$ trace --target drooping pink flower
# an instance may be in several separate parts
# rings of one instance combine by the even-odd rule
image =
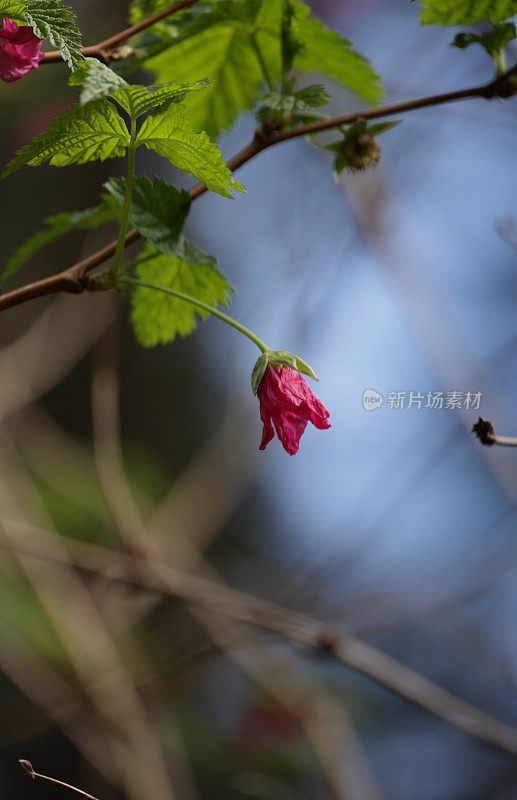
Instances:
[[[34,33],[30,26],[19,26],[8,18],[3,18],[3,26],[0,30],[0,79],[5,82],[12,82],[21,78],[29,71],[37,68],[43,55],[40,51],[42,42]]]
[[[260,449],[264,450],[276,433],[287,453],[293,455],[298,452],[300,439],[309,421],[318,429],[326,429],[330,428],[328,411],[318,398],[314,395],[302,374],[296,369],[283,365],[279,366],[268,363],[257,390],[260,403],[260,414],[263,424],[263,431]]]

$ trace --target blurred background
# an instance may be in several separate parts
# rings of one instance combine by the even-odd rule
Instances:
[[[105,800],[242,800],[247,797],[274,800],[514,800],[517,795],[516,757],[496,751],[324,654],[220,614],[215,608],[73,568],[67,554],[122,571],[112,552],[126,550],[295,609],[372,645],[505,723],[517,726],[516,542],[517,454],[512,449],[482,447],[469,432],[479,415],[492,420],[500,434],[517,434],[517,317],[516,98],[509,101],[472,100],[405,114],[400,125],[380,138],[383,156],[377,169],[333,183],[330,156],[299,139],[265,152],[238,173],[249,191],[232,202],[210,195],[195,202],[189,237],[216,257],[237,290],[231,313],[276,348],[296,352],[312,364],[320,377],[317,392],[331,412],[331,431],[308,428],[296,458],[288,457],[276,441],[259,453],[261,425],[248,380],[257,353],[245,339],[211,318],[186,340],[145,352],[132,339],[126,300],[104,295],[39,299],[0,315],[0,796],[14,800],[44,800],[61,796],[60,788],[27,781],[16,760],[30,759],[38,771],[63,779]],[[313,8],[372,61],[384,80],[386,101],[404,99],[483,83],[492,77],[492,64],[480,47],[462,51],[449,47],[455,31],[419,27],[416,7],[403,0],[319,0]],[[2,252],[6,258],[52,212],[95,205],[101,184],[120,164],[23,171],[1,184]],[[0,148],[2,164],[72,100],[64,67],[47,65],[14,86],[0,85]],[[41,253],[10,285],[55,272],[112,239],[114,230],[69,236]],[[125,26],[124,2],[74,2],[86,44]],[[479,408],[425,408],[428,392],[480,393]],[[220,143],[228,157],[249,141],[255,123],[247,116]],[[357,99],[332,86],[332,113],[360,108]],[[364,390],[375,390],[385,398],[380,409],[364,410]],[[389,408],[389,392],[405,392],[404,409]],[[406,408],[410,392],[423,394],[422,407]],[[40,547],[50,556],[44,559],[29,554]],[[140,171],[156,170],[143,158]]]

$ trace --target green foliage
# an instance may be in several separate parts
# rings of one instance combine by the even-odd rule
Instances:
[[[452,43],[457,48],[464,49],[475,43],[481,45],[485,50],[494,60],[499,71],[504,71],[504,50],[512,40],[516,38],[517,34],[515,25],[511,22],[502,22],[492,27],[491,30],[478,34],[467,32],[462,32],[458,33]]]
[[[52,45],[60,52],[64,60],[73,71],[82,59],[80,50],[82,45],[81,36],[73,11],[60,0],[25,0],[23,4],[25,9],[25,18],[38,37],[49,40]]]
[[[180,82],[198,80],[209,74],[213,82],[204,94],[187,100],[193,128],[206,130],[212,138],[232,125],[240,112],[251,110],[260,98],[265,80],[257,50],[267,67],[268,76],[274,84],[285,78],[291,67],[300,71],[323,72],[346,86],[369,102],[378,102],[381,93],[379,78],[367,61],[354,51],[348,41],[316,19],[302,0],[236,0],[232,2],[221,1],[213,5],[213,10],[175,25],[177,39],[161,52],[145,61],[146,68],[154,72],[159,81],[176,80]]]
[[[112,97],[131,117],[136,118],[168,102],[182,102],[189,92],[200,90],[206,86],[206,82],[202,82],[180,85],[173,81],[165,84],[144,86],[135,84],[130,85],[119,75],[115,71],[93,58],[86,58],[69,80],[70,85],[81,85],[80,103],[84,105],[102,97]]]
[[[180,106],[169,105],[146,117],[138,134],[137,145],[143,145],[168,159],[174,166],[193,175],[209,189],[226,197],[232,197],[230,190],[241,191],[245,188],[234,179],[219,150],[210,140],[206,133],[195,133],[191,128],[184,109]]]
[[[14,21],[19,24],[26,24],[26,22],[23,3],[16,0],[0,0],[0,20],[6,17]]]
[[[207,256],[202,257],[198,250],[199,260],[193,262],[159,253],[149,244],[142,250],[142,258],[137,267],[137,274],[140,279],[152,282],[184,293],[210,305],[222,304],[227,305],[232,288],[224,276],[217,268],[215,260]],[[178,336],[187,336],[197,327],[197,318],[205,318],[208,313],[181,299],[175,298],[162,292],[138,286],[132,295],[132,308],[131,319],[137,339],[146,348],[170,342]]]
[[[305,72],[323,72],[351,90],[370,103],[376,103],[380,100],[382,92],[379,78],[367,60],[352,49],[351,43],[335,31],[328,28],[320,21],[312,15],[306,5],[300,0],[291,0],[295,3],[296,15],[294,26],[295,34],[304,45],[302,52],[295,58],[294,66]]]
[[[329,100],[329,96],[323,86],[313,84],[297,91],[291,90],[288,85],[285,92],[273,92],[262,98],[262,104],[257,113],[257,118],[261,124],[275,130],[299,122],[307,122],[319,118],[311,109],[326,105]]]
[[[14,274],[34,255],[47,245],[64,235],[74,230],[89,230],[117,220],[119,215],[118,205],[109,195],[105,195],[100,205],[92,208],[77,211],[61,212],[47,217],[44,221],[45,227],[33,235],[20,246],[7,261],[0,276],[0,283],[4,282]]]
[[[80,97],[80,104],[84,105],[98,99],[109,96],[118,89],[128,86],[127,82],[115,72],[95,58],[86,58],[79,64],[77,70],[70,76],[69,85],[76,86],[82,86]]]
[[[83,107],[74,106],[64,112],[50,124],[47,130],[35,138],[32,142],[18,150],[2,172],[3,178],[24,165],[36,166],[48,161],[53,166],[66,166],[72,164],[83,164],[93,160],[104,160],[111,157],[119,157],[125,154],[129,139],[127,127],[110,102],[106,99],[99,99]]]
[[[190,198],[187,192],[178,190],[159,178],[155,178],[153,182],[144,177],[136,177],[132,195],[130,215],[130,222],[140,233],[147,240],[153,244],[156,249],[166,254],[177,256],[181,258],[185,258],[185,241],[181,235],[182,230],[190,208]],[[118,205],[122,207],[126,186],[126,181],[122,179],[112,179],[105,186],[115,199]]]
[[[498,23],[508,19],[517,13],[517,0],[422,0],[422,8],[420,19],[423,24],[454,25],[471,25],[486,21]]]
[[[288,75],[293,66],[296,57],[302,53],[304,49],[304,44],[295,35],[293,29],[293,24],[295,17],[295,8],[292,0],[282,0],[281,37],[281,52],[282,74]]]
[[[216,24],[174,45],[145,63],[145,68],[156,74],[157,80],[162,82],[174,79],[180,82],[203,79],[209,74],[212,80],[211,85],[202,95],[194,96],[188,100],[189,116],[195,129],[204,130],[213,138],[232,126],[239,112],[252,109],[260,95],[263,83],[263,76],[255,54],[250,45],[248,32],[240,22],[229,21]]]

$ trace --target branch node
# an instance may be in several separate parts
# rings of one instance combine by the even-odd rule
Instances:
[[[472,426],[472,431],[483,445],[490,446],[495,443],[495,430],[493,424],[489,421],[479,417],[478,421]]]
[[[36,776],[32,765],[30,761],[23,759],[19,759],[19,762],[18,762],[24,771],[27,777],[34,780]]]

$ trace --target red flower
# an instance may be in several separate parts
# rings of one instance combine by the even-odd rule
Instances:
[[[326,429],[330,428],[328,411],[321,402],[313,393],[303,375],[297,370],[288,366],[276,366],[268,363],[257,390],[260,403],[260,415],[264,425],[260,449],[264,450],[269,442],[274,438],[275,431],[287,453],[294,455],[298,452],[300,439],[309,421],[318,429]]]
[[[29,26],[19,26],[8,18],[3,18],[3,26],[0,30],[0,80],[7,82],[12,82],[21,78],[29,71],[38,67],[40,61],[43,56],[40,52],[42,40],[37,37]]]

